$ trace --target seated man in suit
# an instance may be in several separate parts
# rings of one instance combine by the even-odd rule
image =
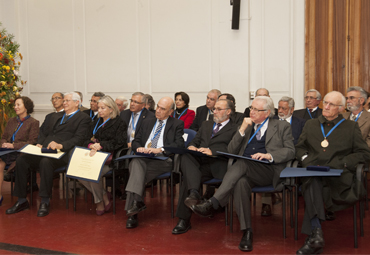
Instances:
[[[216,208],[227,205],[230,195],[233,194],[234,198],[234,204],[239,220],[243,236],[239,245],[239,249],[243,251],[249,251],[253,250],[253,237],[251,219],[251,201],[250,203],[251,189],[255,186],[262,186],[273,185],[276,190],[281,190],[282,186],[280,176],[281,171],[285,168],[287,162],[293,159],[295,152],[291,127],[287,122],[272,119],[274,108],[273,102],[270,97],[263,96],[254,98],[250,111],[250,118],[245,118],[243,124],[235,134],[228,146],[228,153],[249,157],[256,160],[238,159],[227,172],[220,187],[212,198],[202,203],[190,207],[194,212],[202,216],[209,217]],[[269,164],[258,162],[258,160],[262,160],[270,162]]]
[[[259,88],[255,93],[256,98],[258,96],[265,96],[270,97],[269,92],[266,88]],[[244,112],[244,117],[249,118],[250,116],[250,107],[247,107]],[[274,110],[274,114],[277,115],[278,113],[278,111],[276,107]]]
[[[131,142],[134,140],[135,136],[140,129],[142,125],[142,121],[146,119],[147,118],[154,118],[154,114],[145,108],[145,103],[143,97],[144,97],[144,93],[140,92],[134,92],[130,100],[130,107],[120,113],[120,117],[124,120],[128,127],[127,133],[127,137],[128,147],[131,147]]]
[[[322,115],[318,118],[311,121],[307,121],[296,147],[296,158],[302,161],[302,166],[305,167],[312,165],[328,166],[334,169],[344,169],[340,177],[315,177],[303,178],[302,190],[305,203],[305,210],[302,227],[302,233],[309,235],[304,244],[297,252],[297,254],[314,254],[321,253],[325,244],[321,227],[321,222],[325,220],[325,207],[331,211],[342,210],[354,204],[363,193],[364,189],[362,183],[358,182],[354,176],[356,170],[356,166],[360,163],[370,159],[370,150],[366,143],[362,137],[361,132],[357,123],[344,119],[340,112],[344,110],[345,98],[340,92],[332,91],[327,94],[324,98]]]
[[[196,115],[194,120],[190,128],[196,131],[198,131],[203,121],[209,120],[213,120],[213,109],[218,98],[221,93],[218,89],[213,89],[207,93],[206,105],[201,106],[196,109]]]
[[[181,168],[183,175],[183,182],[181,186],[176,216],[180,219],[172,232],[174,234],[179,234],[186,233],[191,227],[190,220],[192,214],[190,207],[200,202],[201,198],[199,191],[202,182],[215,178],[222,180],[227,170],[227,158],[219,158],[201,157],[190,154],[185,154],[181,156]],[[209,120],[204,122],[193,140],[189,144],[188,149],[200,152],[207,155],[217,155],[217,151],[227,152],[227,147],[236,130],[237,126],[230,121],[230,116],[235,109],[234,104],[229,100],[220,99],[215,105],[213,121]]]
[[[65,94],[63,102],[64,112],[55,113],[49,118],[47,126],[39,135],[37,142],[37,146],[41,148],[58,149],[66,153],[59,159],[37,156],[28,154],[24,154],[17,158],[16,163],[16,172],[14,195],[18,197],[18,201],[11,208],[6,211],[6,214],[13,214],[29,208],[29,204],[26,198],[27,194],[27,184],[29,171],[39,169],[41,178],[39,194],[41,198],[41,201],[37,216],[42,217],[49,214],[50,199],[52,192],[54,170],[60,167],[67,165],[70,157],[70,151],[76,146],[81,146],[85,140],[91,123],[91,119],[79,110],[80,98],[77,93],[72,92]]]
[[[105,94],[101,92],[95,92],[92,96],[90,102],[90,109],[84,110],[83,112],[89,115],[92,121],[94,120],[98,113],[98,101],[99,101],[101,97],[105,96]]]
[[[306,92],[305,97],[305,102],[306,108],[304,109],[296,110],[293,112],[293,116],[305,119],[306,120],[317,118],[322,114],[322,109],[318,107],[322,98],[320,92],[315,89],[311,89]]]
[[[58,113],[59,112],[64,111],[63,102],[64,97],[63,93],[59,92],[55,92],[52,96],[51,101],[55,110],[55,111],[52,112],[46,115],[43,123],[40,128],[40,132],[44,132],[45,129],[47,125],[48,120],[54,113]]]
[[[294,144],[297,144],[299,137],[300,136],[306,121],[305,119],[299,118],[292,115],[294,111],[294,107],[295,103],[293,98],[285,96],[279,100],[278,105],[278,115],[276,118],[287,121],[291,126],[292,132],[294,139]]]
[[[165,97],[159,100],[154,118],[148,118],[143,121],[143,125],[135,136],[135,138],[132,143],[133,152],[142,153],[162,155],[165,154],[163,147],[173,147],[184,148],[184,142],[183,137],[184,131],[184,121],[170,117],[175,107],[173,99]],[[129,217],[126,224],[126,229],[134,228],[138,226],[137,214],[147,208],[143,201],[143,197],[145,190],[145,183],[149,182],[159,175],[173,170],[172,158],[163,161],[147,158],[134,158],[129,165],[130,175],[126,189],[127,197],[125,206],[126,214]]]
[[[244,119],[244,117],[243,113],[237,112],[235,111],[231,114],[230,119],[231,121],[238,126],[241,125]],[[236,103],[235,99],[233,95],[226,93],[222,93],[218,98],[218,100],[223,99],[227,99],[231,101],[234,105],[236,108]]]

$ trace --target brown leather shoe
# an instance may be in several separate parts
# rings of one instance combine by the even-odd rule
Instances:
[[[261,216],[268,217],[266,216],[271,216],[272,214],[271,210],[271,206],[268,204],[262,204],[262,207]]]

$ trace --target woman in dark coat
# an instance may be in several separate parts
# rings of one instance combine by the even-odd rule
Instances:
[[[15,102],[14,109],[18,117],[10,118],[7,124],[4,132],[0,141],[1,148],[17,150],[28,144],[35,144],[39,133],[39,121],[30,116],[33,111],[34,106],[33,102],[30,98],[26,97],[18,97]],[[10,164],[7,172],[12,171],[15,166],[15,160],[20,153],[14,152],[12,153],[6,154],[0,157],[0,205],[2,204],[3,198],[1,194],[2,183],[4,178],[4,172],[5,166]]]
[[[103,96],[98,102],[98,118],[96,118],[91,127],[89,135],[89,139],[85,141],[84,146],[91,149],[90,155],[93,156],[98,151],[109,152],[112,154],[119,149],[127,146],[127,126],[123,120],[119,116],[119,110],[114,100],[109,96]],[[99,183],[95,183],[87,181],[81,180],[80,181],[89,191],[93,193],[94,199],[96,206],[96,213],[98,216],[102,215],[109,210],[112,204],[110,200],[110,195],[103,188],[102,178]],[[109,171],[109,164],[111,160],[111,156],[107,161],[102,170],[102,176]]]

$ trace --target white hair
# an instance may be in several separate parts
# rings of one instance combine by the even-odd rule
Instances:
[[[72,95],[72,99],[73,101],[77,101],[79,102],[78,107],[79,109],[81,106],[81,99],[79,94],[75,92],[66,92],[68,93],[64,93],[64,97],[68,95]]]

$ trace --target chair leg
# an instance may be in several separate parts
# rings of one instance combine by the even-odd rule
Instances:
[[[253,205],[256,206],[256,193],[253,193]]]
[[[73,198],[73,206],[75,212],[76,210],[76,198],[77,194],[76,193],[76,179],[73,179],[73,195],[74,193]]]
[[[357,204],[358,203],[354,204],[353,209],[353,218],[354,234],[354,248],[358,248],[357,231],[357,210],[356,206],[357,208]]]
[[[230,198],[229,202],[230,206],[230,232],[233,233],[233,195],[231,195]]]
[[[295,219],[294,226],[295,236],[295,240],[298,240],[298,197],[299,187],[298,185],[294,185],[295,193],[295,207],[294,205],[295,211]]]
[[[116,212],[116,201],[115,188],[116,190],[115,183],[115,171],[113,168],[112,172],[113,186],[113,193],[112,191],[113,195],[113,213],[115,216]]]
[[[283,190],[282,206],[283,212],[283,237],[285,240],[286,236],[286,188],[284,185]]]
[[[151,198],[155,197],[153,196],[154,190],[154,184],[152,180],[151,187]]]
[[[365,196],[366,202],[366,210],[369,210],[369,206],[368,195],[368,186],[367,171],[365,174],[365,190],[366,192]]]
[[[68,182],[69,182],[68,177],[66,177],[65,184],[66,199],[66,209],[69,209],[69,197]]]
[[[364,235],[363,219],[364,217],[364,207],[363,202],[364,201],[360,200],[360,234],[362,238]]]
[[[174,197],[173,182],[173,172],[171,172],[170,179],[170,186],[171,202],[171,218],[174,218]],[[168,188],[168,185],[167,186]]]

